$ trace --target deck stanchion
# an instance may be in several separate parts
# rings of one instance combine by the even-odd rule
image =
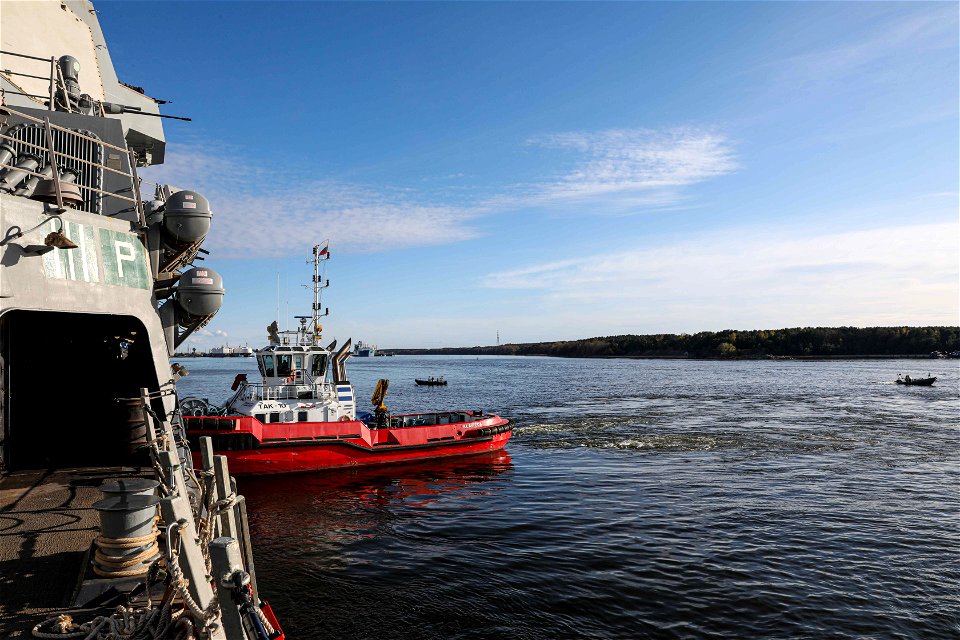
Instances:
[[[140,185],[140,180],[136,168],[136,158],[133,149],[128,149],[128,160],[130,167],[132,184],[134,188],[135,202],[135,209],[142,232],[145,232],[147,226],[143,206]]]
[[[49,97],[48,110],[52,111],[55,110],[55,88],[56,66],[57,62],[55,57],[50,57],[50,72]]]
[[[214,459],[212,440],[209,436],[204,436],[199,439],[200,443],[200,449],[203,471],[213,471]]]
[[[200,543],[193,512],[188,496],[183,472],[179,459],[173,451],[160,451],[159,456],[159,464],[170,472],[170,478],[175,488],[174,494],[161,500],[160,504],[162,517],[169,527],[177,528],[177,523],[181,524],[176,546],[179,566],[188,582],[187,590],[200,609],[207,611],[215,595],[206,574],[206,565]],[[218,625],[212,628],[209,637],[213,640],[226,640],[222,626]],[[173,540],[167,539],[167,545],[173,545]]]
[[[239,545],[236,539],[228,537],[220,537],[213,540],[209,545],[212,568],[212,577],[218,594],[223,625],[227,638],[245,638],[242,618],[238,608],[232,598],[232,585],[230,581],[235,572],[243,570]]]
[[[143,409],[143,415],[146,427],[146,436],[149,444],[155,443],[157,435],[152,418],[146,410],[150,406],[149,391],[147,388],[141,387],[140,392],[141,401]]]
[[[169,450],[159,451],[159,464],[168,474],[168,478],[173,486],[173,491],[175,496],[182,496],[189,506],[189,496],[186,485],[184,475],[179,458],[175,452]],[[165,517],[167,523],[173,522]],[[190,522],[193,522],[192,512]]]
[[[184,530],[178,537],[179,548],[178,552],[179,564],[188,582],[187,590],[200,609],[207,610],[214,597],[213,590],[207,577],[204,558],[199,544],[192,512],[188,499],[183,494],[160,500],[160,505],[163,518],[168,524],[184,521]],[[211,640],[227,640],[223,628],[219,625],[210,632]],[[173,544],[168,539],[167,544]]]
[[[252,547],[250,536],[246,505],[244,496],[238,495],[235,507],[238,526],[239,540],[243,557],[245,569],[250,576],[254,601],[260,603],[257,584]]]
[[[71,101],[71,97],[67,89],[67,86],[59,64],[55,64],[54,66],[56,73],[57,85],[63,93],[63,96],[66,109],[68,113],[73,113],[73,105]]]
[[[227,457],[222,455],[215,455],[214,460],[215,484],[216,488],[217,500],[223,500],[233,495],[231,488]],[[221,535],[233,538],[237,537],[237,528],[232,505],[222,512],[219,519]]]
[[[53,139],[52,129],[49,117],[45,117],[44,120],[50,166],[52,170],[52,179],[54,184],[58,210],[57,213],[62,213],[66,211],[63,202],[61,189],[60,176]]]

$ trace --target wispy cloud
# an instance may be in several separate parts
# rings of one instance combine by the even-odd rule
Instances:
[[[279,171],[275,173],[230,159],[225,152],[185,152],[174,147],[168,151],[165,164],[143,171],[150,180],[199,191],[209,199],[214,210],[214,224],[205,246],[225,258],[283,256],[307,248],[321,239],[330,239],[340,250],[365,251],[446,243],[469,239],[478,234],[468,223],[480,213],[476,208],[418,201],[405,191],[382,189],[332,180],[291,180]],[[282,242],[270,240],[272,232],[285,234]]]
[[[920,51],[956,47],[957,14],[955,3],[928,3],[928,10],[904,18],[900,16],[887,21],[857,37],[852,37],[843,43],[769,61],[751,70],[767,73],[772,69],[779,69],[785,80],[794,82],[801,78],[816,82],[840,80],[873,68],[882,73],[886,70],[885,62],[895,54],[902,55],[903,50]]]
[[[574,152],[576,157],[573,169],[550,182],[535,185],[531,200],[542,202],[570,200],[580,201],[601,196],[627,196],[624,202],[660,205],[674,202],[681,197],[677,189],[734,171],[737,167],[732,147],[724,135],[688,128],[682,128],[663,132],[641,129],[617,129],[590,133],[574,132],[531,138],[528,143],[547,148]]]
[[[793,326],[799,323],[866,324],[915,322],[955,324],[958,313],[958,272],[956,242],[957,224],[930,224],[838,233],[795,236],[793,230],[778,235],[727,233],[650,248],[537,264],[490,274],[485,280],[486,287],[530,290],[530,296],[539,296],[544,308],[577,309],[579,313],[609,323],[612,317],[623,323],[622,330],[690,327],[691,320],[703,328],[704,318],[710,318],[715,327]]]
[[[454,243],[479,236],[475,220],[486,214],[535,209],[546,211],[573,205],[595,214],[668,208],[687,198],[683,188],[736,169],[732,146],[722,135],[693,129],[678,129],[662,132],[640,129],[619,129],[588,133],[567,133],[530,139],[528,143],[541,149],[558,150],[568,154],[572,169],[556,178],[517,185],[489,188],[486,194],[447,191],[439,196],[408,188],[394,189],[328,179],[301,179],[241,159],[244,155],[235,150],[196,145],[189,147],[168,146],[165,164],[142,171],[147,179],[199,191],[209,198],[215,211],[215,222],[206,246],[220,257],[264,257],[285,255],[316,242],[318,238],[331,238],[339,248],[353,252]],[[282,230],[289,235],[283,243],[264,241],[264,230]],[[536,157],[533,162],[553,166],[556,158]],[[448,179],[463,179],[464,173],[450,173]]]

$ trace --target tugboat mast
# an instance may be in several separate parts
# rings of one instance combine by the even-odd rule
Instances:
[[[312,288],[313,294],[312,314],[294,316],[299,322],[299,326],[293,330],[279,330],[279,321],[275,321],[268,329],[271,345],[290,345],[292,336],[292,345],[311,347],[319,347],[322,336],[322,326],[319,319],[329,314],[329,309],[323,309],[321,304],[322,298],[322,290],[329,286],[329,281],[325,276],[326,268],[321,269],[320,264],[330,258],[329,247],[329,241],[313,246],[313,261],[314,267]],[[308,284],[303,287],[309,288]]]
[[[329,247],[329,240],[322,245],[318,244],[313,247],[314,264],[313,287],[314,296],[313,309],[313,321],[311,329],[312,336],[309,344],[312,346],[318,346],[321,339],[322,326],[319,319],[328,313],[321,313],[321,296],[322,290],[329,286],[329,280],[325,279],[321,274],[320,263],[330,258]]]

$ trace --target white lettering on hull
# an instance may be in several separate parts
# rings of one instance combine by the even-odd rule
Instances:
[[[130,242],[115,240],[116,265],[118,278],[124,278],[123,266],[123,262],[133,262],[136,258],[135,252],[133,246]]]

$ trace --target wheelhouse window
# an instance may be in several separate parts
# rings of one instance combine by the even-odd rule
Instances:
[[[323,379],[326,372],[326,368],[327,358],[325,354],[314,354],[312,362],[312,375],[316,378]]]
[[[272,355],[266,355],[261,357],[260,366],[261,374],[265,377],[274,377],[274,359]]]
[[[277,354],[277,371],[276,375],[279,377],[286,377],[291,374],[292,356],[288,354]]]
[[[299,370],[303,369],[303,355],[293,355],[293,370]]]

